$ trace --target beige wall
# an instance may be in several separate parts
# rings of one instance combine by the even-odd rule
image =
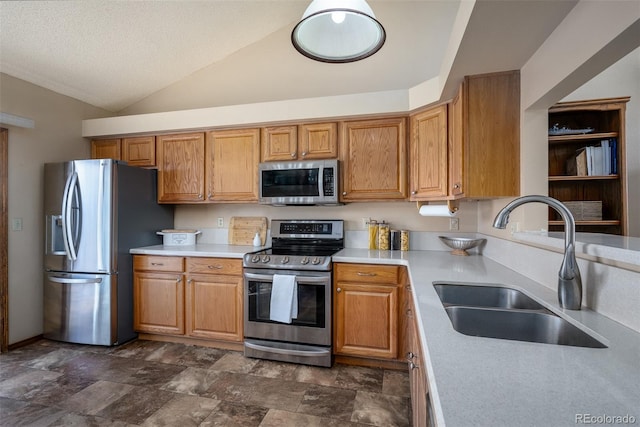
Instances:
[[[9,225],[9,343],[12,344],[42,334],[42,295],[43,233],[42,203],[43,197],[43,163],[89,157],[89,144],[81,135],[81,123],[83,119],[105,116],[106,112],[70,98],[0,73],[0,111],[35,120],[35,129],[28,129],[9,126],[9,165],[8,169],[9,183],[8,207]],[[12,231],[11,224],[13,218],[22,218],[23,227],[22,231]]]

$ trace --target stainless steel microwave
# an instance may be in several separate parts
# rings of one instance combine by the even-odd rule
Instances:
[[[338,205],[338,180],[339,176],[338,169],[338,160],[330,160],[272,162],[260,163],[259,168],[259,200],[260,204],[281,205]]]

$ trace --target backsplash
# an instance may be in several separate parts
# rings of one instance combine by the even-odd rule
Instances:
[[[577,258],[583,284],[583,304],[589,308],[640,333],[640,273],[633,271],[579,258]],[[483,255],[555,291],[557,287],[558,273],[563,257],[562,253],[534,247],[516,242],[479,234],[488,239],[483,251]]]

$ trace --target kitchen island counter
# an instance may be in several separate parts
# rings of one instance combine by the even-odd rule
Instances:
[[[560,309],[556,292],[488,258],[478,255],[454,256],[444,251],[384,251],[361,249],[344,249],[333,257],[334,262],[404,265],[408,267],[422,347],[426,358],[428,381],[434,418],[438,426],[573,426],[583,424],[638,424],[640,419],[640,334],[602,315],[587,309],[576,311]],[[455,331],[433,286],[433,281],[499,284],[518,289],[533,297],[549,309],[592,335],[609,347],[604,349],[567,346],[468,336]]]

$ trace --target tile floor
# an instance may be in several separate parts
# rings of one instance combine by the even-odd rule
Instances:
[[[69,344],[41,340],[33,344],[0,355],[0,425],[5,426],[240,426],[280,427],[289,426],[410,426],[410,410],[408,376],[406,372],[335,364],[331,369],[245,358],[242,353],[197,346],[139,340],[116,347],[100,347]]]

